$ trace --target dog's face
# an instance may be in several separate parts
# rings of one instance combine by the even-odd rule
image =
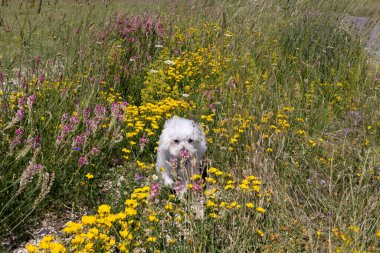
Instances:
[[[183,118],[175,117],[170,119],[166,122],[159,141],[159,152],[169,152],[171,156],[179,158],[187,158],[194,157],[200,160],[206,150],[206,143],[203,131],[201,126],[193,121]]]

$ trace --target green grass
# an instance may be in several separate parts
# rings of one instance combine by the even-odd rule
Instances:
[[[215,176],[220,190],[214,200],[217,204],[237,202],[242,208],[205,206],[205,219],[196,220],[193,209],[198,195],[189,193],[187,201],[173,200],[165,189],[152,201],[139,203],[134,221],[140,222],[141,229],[134,232],[133,239],[143,248],[168,252],[351,252],[378,251],[380,247],[379,228],[380,148],[379,69],[363,49],[362,39],[341,22],[346,14],[376,17],[377,2],[297,1],[268,1],[80,1],[43,1],[41,13],[37,13],[37,3],[11,1],[0,9],[0,73],[5,74],[0,84],[0,155],[0,227],[3,251],[8,251],[33,239],[33,231],[41,226],[45,214],[52,213],[64,221],[70,220],[65,214],[69,210],[80,216],[85,213],[95,214],[101,204],[111,205],[113,214],[124,210],[126,198],[133,198],[132,191],[147,185],[154,187],[155,146],[165,119],[174,114],[189,117],[201,122],[208,138],[207,157],[212,165],[225,173],[231,173],[234,183]],[[122,29],[113,27],[117,12],[161,22],[165,35],[138,29],[124,37]],[[98,240],[94,246],[99,252],[108,247],[121,247],[118,242],[128,242],[121,235],[122,223],[115,222],[110,231],[95,223],[104,234],[118,240],[115,245]],[[244,192],[239,185],[247,175],[256,175],[261,183],[260,195]],[[265,208],[265,214],[245,206],[249,202]],[[22,108],[26,109],[24,119],[16,120],[15,113]],[[159,217],[159,225],[148,219],[149,215]],[[42,165],[32,178],[32,166]],[[227,184],[234,184],[234,190],[223,190]],[[159,238],[154,244],[146,239],[153,237]],[[165,206],[169,203],[175,206],[174,212]],[[57,239],[66,237],[71,236],[60,232]],[[114,102],[128,101],[129,105],[121,103],[116,107]],[[203,201],[212,200],[203,192]],[[167,60],[177,61],[169,67]],[[180,216],[185,222],[174,222]],[[34,93],[37,101],[30,103]],[[92,226],[81,224],[84,229]],[[144,145],[141,138],[149,141]]]

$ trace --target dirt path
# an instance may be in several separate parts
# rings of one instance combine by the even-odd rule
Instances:
[[[374,56],[377,65],[380,66],[380,21],[372,19],[365,17],[347,16],[345,20],[351,28],[357,30],[362,37],[365,45],[365,50]]]

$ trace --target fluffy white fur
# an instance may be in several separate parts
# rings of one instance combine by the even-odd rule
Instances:
[[[157,171],[161,173],[162,179],[165,185],[175,189],[178,187],[182,192],[185,191],[186,185],[189,181],[189,177],[193,174],[200,174],[200,162],[207,148],[204,134],[201,125],[191,120],[175,116],[175,117],[168,119],[165,123],[164,128],[160,136],[156,166]]]

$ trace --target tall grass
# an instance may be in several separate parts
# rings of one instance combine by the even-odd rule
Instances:
[[[0,229],[6,251],[25,241],[44,218],[44,213],[55,213],[68,222],[64,214],[67,208],[85,216],[68,224],[54,239],[46,236],[37,246],[41,249],[65,247],[69,250],[92,248],[96,251],[134,249],[179,252],[197,251],[208,252],[342,252],[379,250],[379,219],[377,213],[380,178],[379,121],[379,71],[363,48],[363,40],[345,26],[344,16],[357,8],[328,0],[315,5],[312,1],[195,1],[158,2],[153,7],[144,2],[129,5],[121,2],[52,2],[48,5],[44,0],[40,15],[32,4],[10,3],[1,9],[2,31],[0,36],[1,56],[0,102],[3,110],[0,119],[0,171]],[[203,125],[208,141],[208,162],[213,167],[203,190],[196,190],[199,182],[195,177],[189,188],[187,201],[179,200],[157,182],[154,165],[156,143],[165,119],[175,114],[193,118]],[[105,236],[91,237],[95,228]],[[29,251],[37,249],[29,244]],[[130,237],[125,233],[134,230]]]

